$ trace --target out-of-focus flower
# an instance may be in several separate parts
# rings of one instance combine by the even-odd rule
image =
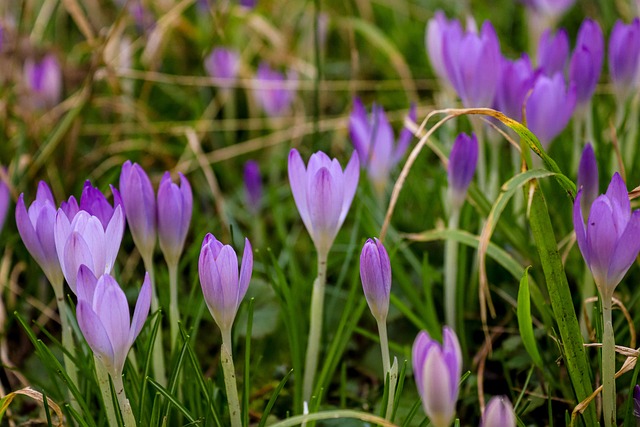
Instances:
[[[252,9],[256,7],[257,1],[258,0],[239,0],[239,4],[244,7],[248,9]]]
[[[546,29],[542,34],[539,40],[537,51],[537,65],[542,72],[548,76],[552,76],[557,73],[564,74],[569,55],[569,39],[565,29],[559,29],[554,35],[550,29]]]
[[[90,214],[86,211],[81,210],[70,220],[60,208],[55,217],[54,233],[55,247],[62,272],[73,293],[77,293],[76,282],[78,271],[81,265],[86,265],[96,276],[111,273],[119,250],[124,230],[125,222],[122,206],[117,205],[107,227],[103,226],[99,218]]]
[[[54,237],[54,227],[56,215],[56,208],[53,196],[49,187],[44,181],[40,181],[35,199],[27,210],[24,200],[24,194],[20,195],[17,202],[15,215],[17,228],[25,246],[44,272],[51,285],[62,285],[63,277],[56,249]]]
[[[357,153],[353,154],[344,172],[336,159],[331,159],[324,153],[319,151],[312,155],[306,168],[299,153],[296,149],[292,149],[289,154],[288,163],[288,174],[293,197],[301,217],[312,239],[319,254],[327,255],[338,232],[345,219],[357,188],[359,173],[359,162]]]
[[[573,219],[577,242],[584,259],[592,273],[595,282],[603,299],[610,299],[615,289],[635,260],[640,250],[640,209],[632,212],[625,183],[616,171],[605,194],[598,197],[591,206],[586,227],[581,206],[581,199],[583,195],[583,189],[579,190],[574,202]]]
[[[180,186],[173,183],[169,172],[165,172],[160,184],[157,197],[157,220],[159,245],[167,262],[171,265],[177,265],[182,252],[192,216],[193,202],[191,187],[185,176],[179,172]]]
[[[400,132],[397,144],[395,144],[393,131],[382,106],[373,105],[371,114],[367,117],[367,112],[359,98],[355,98],[353,108],[349,122],[349,130],[352,142],[359,158],[361,166],[367,170],[368,175],[376,190],[379,194],[383,193],[389,179],[391,171],[403,157],[410,143],[412,136],[411,132],[405,128]],[[409,119],[416,121],[416,111],[414,105],[409,112]]]
[[[201,285],[206,303],[213,318],[223,333],[230,331],[232,326],[239,306],[247,291],[252,274],[253,262],[252,248],[249,240],[245,238],[245,244],[241,267],[238,274],[238,262],[235,250],[229,245],[222,245],[210,232],[205,236],[201,249],[198,267]]]
[[[585,19],[579,29],[576,46],[570,60],[569,73],[570,81],[575,83],[577,92],[577,105],[584,105],[591,99],[600,76],[604,59],[604,37],[601,29],[598,23],[590,19]]]
[[[217,47],[205,58],[204,65],[207,72],[211,77],[218,79],[224,79],[228,81],[222,85],[225,86],[231,86],[237,77],[240,64],[240,57],[237,51],[220,47]]]
[[[501,58],[499,42],[493,26],[487,21],[482,26],[480,34],[469,31],[463,33],[460,25],[453,25],[444,33],[443,46],[443,57],[448,79],[460,97],[465,107],[488,107],[492,104],[499,81],[501,68]]]
[[[598,167],[593,148],[589,142],[584,146],[580,161],[577,176],[577,185],[578,189],[582,189],[582,196],[581,207],[583,214],[588,216],[590,208],[593,203],[599,194],[599,186]]]
[[[245,163],[243,170],[243,179],[246,205],[253,214],[257,214],[259,211],[261,206],[263,193],[262,182],[259,165],[255,160],[250,160]]]
[[[459,32],[462,33],[462,29],[458,20],[453,20],[449,21],[443,11],[439,10],[435,12],[434,17],[429,20],[427,24],[425,36],[425,42],[428,55],[433,69],[438,77],[442,80],[448,82],[448,78],[443,56],[443,42],[445,35],[450,27],[455,26],[459,27]]]
[[[146,273],[135,307],[133,318],[130,317],[129,307],[126,296],[114,278],[108,274],[103,274],[96,280],[90,271],[84,270],[83,274],[78,274],[78,286],[84,289],[94,286],[92,299],[79,298],[76,310],[77,314],[78,325],[90,347],[96,356],[114,378],[121,375],[128,352],[139,334],[145,322],[149,312],[151,299],[151,281]]]
[[[114,200],[114,206],[111,205],[107,200],[104,194],[97,188],[93,186],[89,180],[86,180],[84,186],[80,199],[79,210],[83,210],[98,218],[105,229],[106,229],[113,215],[115,206],[122,205],[122,201],[118,190],[111,186]]]
[[[568,90],[565,84],[564,78],[560,73],[556,73],[553,77],[542,75],[537,78],[532,91],[526,102],[526,122],[527,126],[539,139],[541,143],[545,148],[549,146],[550,142],[566,127],[574,111],[576,104],[576,89],[574,84],[570,84]]]
[[[256,101],[268,116],[275,117],[280,116],[288,110],[295,96],[295,90],[292,85],[297,81],[297,74],[291,70],[286,77],[281,73],[273,69],[266,63],[262,61],[259,66],[254,79],[254,94]]]
[[[535,75],[530,61],[528,56],[525,53],[520,59],[513,61],[502,58],[502,68],[500,82],[497,88],[495,99],[495,103],[498,110],[503,112],[508,116],[518,121],[522,121],[522,111],[526,96],[533,86],[535,79]]]
[[[434,427],[449,427],[455,415],[455,408],[458,396],[462,365],[462,357],[459,343],[456,334],[446,325],[443,329],[443,344],[441,345],[430,337],[426,331],[420,331],[413,345],[412,356],[413,370],[417,388],[422,399],[424,410]]]
[[[360,274],[365,297],[372,313],[375,319],[379,322],[384,322],[388,313],[392,275],[390,261],[384,245],[376,238],[367,240],[363,247],[360,258]]]
[[[448,168],[448,195],[450,203],[453,208],[458,209],[463,205],[467,191],[476,169],[478,153],[478,142],[474,133],[470,136],[464,133],[460,133],[454,142],[449,159]]]
[[[554,20],[558,18],[568,10],[575,2],[575,0],[523,0],[524,4],[534,11]]]
[[[150,258],[155,247],[157,227],[155,194],[150,180],[148,176],[141,166],[130,161],[126,161],[123,165],[119,181],[121,198],[129,227],[135,244],[143,258]]]
[[[7,184],[4,179],[0,178],[0,232],[4,225],[9,208],[10,204],[10,190]]]
[[[480,427],[515,427],[516,423],[515,414],[510,401],[504,396],[494,396],[487,405],[481,421]]]
[[[50,108],[59,103],[62,95],[62,71],[59,63],[54,54],[46,54],[40,61],[36,61],[31,58],[26,59],[24,66],[24,78],[25,84],[30,93],[30,101],[35,108]]]
[[[637,89],[638,65],[640,61],[640,18],[635,18],[630,25],[625,25],[620,19],[616,22],[613,28],[609,39],[608,58],[610,76],[615,89],[616,94],[620,100],[624,100]]]
[[[633,413],[636,418],[636,419],[640,419],[640,387],[639,385],[635,385],[633,394],[634,406]]]

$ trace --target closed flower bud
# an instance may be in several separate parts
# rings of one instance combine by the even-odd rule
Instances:
[[[294,87],[297,76],[295,72],[291,71],[286,76],[278,71],[274,70],[267,64],[263,62],[259,66],[254,79],[254,94],[256,101],[268,116],[275,117],[283,115],[290,107],[293,101],[295,95],[295,91]]]
[[[582,24],[579,30],[577,41],[570,63],[569,72],[570,82],[575,83],[577,94],[577,104],[581,106],[587,103],[591,98],[594,92],[602,70],[604,55],[604,37],[601,29],[598,23],[587,18]]]
[[[558,30],[554,35],[551,30],[547,29],[542,34],[538,43],[537,54],[537,64],[540,70],[547,76],[552,76],[556,73],[560,73],[564,74],[568,59],[569,53],[569,39],[566,30],[562,29]]]
[[[388,311],[392,276],[390,261],[387,253],[382,243],[376,238],[367,240],[363,247],[360,258],[360,274],[363,288],[366,300],[373,315],[378,322],[382,322],[386,319]]]
[[[155,247],[157,227],[156,212],[156,203],[154,189],[148,176],[144,170],[136,163],[131,164],[131,161],[127,161],[123,164],[119,182],[121,197],[129,227],[135,244],[143,258],[151,258]]]
[[[59,103],[62,95],[62,71],[59,62],[53,54],[47,54],[40,60],[26,59],[24,67],[24,77],[26,85],[31,94],[31,101],[36,108],[50,108]]]
[[[582,189],[581,207],[583,214],[588,216],[590,208],[593,203],[599,194],[599,185],[598,168],[593,148],[591,144],[587,143],[582,153],[579,165],[577,177],[577,185],[578,189]]]
[[[516,427],[516,421],[513,408],[509,400],[504,396],[494,396],[487,405],[481,421],[480,427]]]
[[[630,25],[625,25],[620,19],[616,22],[613,28],[609,39],[608,58],[610,76],[617,95],[619,99],[624,100],[637,89],[637,81],[638,67],[640,60],[640,18],[635,18]]]
[[[180,187],[172,182],[170,173],[166,172],[162,179],[158,190],[157,205],[158,234],[160,247],[168,263],[173,265],[177,264],[182,253],[192,214],[193,202],[191,188],[189,183],[182,173],[179,173],[180,181]]]
[[[97,188],[92,186],[91,182],[87,180],[84,185],[80,199],[79,210],[83,210],[98,218],[105,229],[113,216],[115,206],[122,205],[122,201],[119,192],[113,187],[111,187],[115,204],[112,205],[108,202],[104,194]]]
[[[518,121],[522,121],[522,112],[525,100],[527,95],[533,86],[536,76],[533,71],[531,63],[528,56],[525,53],[520,59],[513,61],[502,58],[502,68],[500,80],[496,93],[495,102],[497,109],[512,118]]]
[[[467,190],[470,184],[476,169],[478,153],[478,143],[475,134],[469,136],[464,133],[458,135],[455,141],[450,155],[448,167],[448,190],[449,200],[453,208],[459,209],[465,201]]]
[[[252,160],[250,160],[245,163],[243,171],[243,179],[246,205],[253,215],[258,213],[260,209],[263,195],[262,180],[258,163]]]
[[[240,63],[239,55],[237,51],[220,47],[216,47],[205,59],[204,65],[208,74],[212,77],[218,79],[224,79],[229,81],[223,86],[230,86],[237,77]]]

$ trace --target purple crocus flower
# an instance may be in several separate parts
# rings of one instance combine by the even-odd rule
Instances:
[[[551,18],[556,19],[566,12],[575,2],[575,0],[523,0],[523,3],[533,10],[541,14]]]
[[[249,240],[245,238],[245,244],[241,267],[238,274],[238,260],[235,250],[229,245],[224,245],[215,238],[212,234],[208,233],[203,240],[199,260],[198,268],[201,285],[205,300],[211,314],[223,334],[230,332],[239,306],[247,291],[252,274],[253,260],[252,247]]]
[[[157,227],[156,214],[156,203],[154,189],[148,176],[144,170],[136,163],[127,161],[123,164],[119,182],[122,201],[129,226],[135,244],[143,258],[151,258],[155,247]]]
[[[192,216],[193,202],[191,187],[188,181],[182,173],[179,173],[180,182],[180,186],[173,183],[169,172],[165,172],[160,184],[157,197],[157,220],[159,244],[166,260],[169,265],[177,265],[182,252]]]
[[[207,72],[211,77],[218,79],[224,79],[229,81],[224,85],[227,86],[234,82],[238,74],[240,63],[239,53],[237,51],[220,47],[217,47],[205,58],[204,65]]]
[[[383,244],[376,238],[365,241],[360,258],[360,274],[365,297],[372,313],[375,319],[379,322],[384,322],[388,313],[392,275],[391,270],[390,260]]]
[[[480,424],[480,427],[515,427],[516,423],[515,414],[510,401],[504,396],[494,396],[487,405]]]
[[[640,250],[640,209],[632,212],[625,183],[616,171],[605,194],[599,197],[592,203],[586,227],[581,206],[581,200],[583,196],[583,189],[579,190],[574,202],[573,219],[578,245],[603,299],[610,299],[615,289],[635,260]]]
[[[503,112],[508,116],[518,121],[522,121],[522,111],[526,96],[533,86],[536,76],[533,71],[529,56],[524,53],[520,59],[513,61],[503,58],[500,82],[497,88],[495,99],[495,103],[498,110]]]
[[[633,413],[636,418],[636,419],[640,420],[640,387],[639,385],[635,385],[633,393],[634,406]]]
[[[32,95],[31,100],[36,108],[49,108],[54,106],[59,103],[62,95],[62,72],[60,64],[53,54],[47,54],[39,61],[35,61],[29,57],[25,62],[24,67],[24,79],[27,87]]]
[[[530,95],[527,99],[526,108],[526,123],[529,129],[537,136],[544,148],[549,146],[550,142],[566,127],[574,111],[576,104],[576,89],[574,84],[571,84],[567,90],[565,83],[564,78],[560,73],[556,73],[553,77],[542,75],[537,78],[532,91]]]
[[[61,202],[60,208],[64,213],[70,221],[72,220],[79,211],[79,206],[76,199],[73,195],[69,197],[69,199]]]
[[[455,408],[458,397],[462,366],[462,357],[459,343],[454,331],[445,325],[443,329],[443,344],[441,345],[430,337],[426,331],[421,331],[417,336],[412,348],[412,357],[413,371],[418,391],[422,399],[424,410],[434,427],[449,427],[455,415]]]
[[[27,210],[24,200],[24,194],[20,195],[17,202],[15,215],[18,231],[27,249],[42,269],[50,283],[55,286],[63,285],[63,276],[55,246],[54,233],[54,227],[56,215],[56,208],[53,196],[49,187],[44,181],[40,181],[35,199]]]
[[[389,179],[391,171],[403,157],[409,145],[413,135],[408,129],[403,128],[399,136],[397,144],[394,143],[394,134],[383,108],[374,104],[369,117],[365,108],[359,98],[355,98],[353,109],[349,121],[349,130],[352,142],[361,162],[361,166],[367,170],[370,179],[379,194],[383,193]],[[409,115],[412,121],[416,121],[416,113],[415,106],[412,106]]]
[[[268,116],[275,117],[280,116],[288,110],[294,98],[295,91],[290,82],[295,82],[297,79],[295,72],[290,71],[286,77],[281,73],[273,69],[266,63],[262,62],[259,66],[254,79],[254,94],[256,101]]]
[[[462,206],[466,197],[466,193],[476,169],[478,154],[478,142],[474,133],[470,136],[464,133],[460,133],[454,142],[449,159],[448,168],[448,181],[449,185],[448,189],[449,199],[453,208],[458,209]]]
[[[111,376],[115,378],[121,375],[127,355],[144,324],[149,313],[151,298],[151,282],[147,273],[140,291],[132,318],[130,318],[128,301],[124,293],[114,278],[108,274],[103,274],[97,280],[88,269],[81,269],[77,278],[79,288],[83,289],[83,295],[91,298],[79,298],[76,310],[79,327],[97,359],[101,361]]]
[[[576,83],[578,105],[585,105],[591,98],[594,92],[601,73],[604,57],[604,37],[601,29],[598,23],[590,19],[585,19],[578,32],[577,43],[571,58],[569,70],[570,81]]]
[[[593,148],[589,142],[584,146],[580,161],[577,176],[577,187],[582,190],[582,196],[581,207],[583,214],[588,215],[591,206],[599,194],[599,188],[598,167]]]
[[[288,174],[293,197],[301,217],[312,239],[319,254],[327,255],[339,230],[345,219],[356,191],[359,175],[359,162],[357,153],[353,154],[344,171],[336,159],[331,159],[324,153],[319,151],[312,155],[306,168],[300,154],[296,149],[292,149],[289,154],[288,163]]]
[[[624,100],[637,88],[637,82],[638,66],[640,59],[640,18],[635,18],[630,25],[625,25],[620,19],[616,22],[612,30],[609,40],[608,56],[610,76],[618,98]]]
[[[122,208],[119,204],[115,209],[111,219],[105,228],[99,218],[81,209],[70,221],[62,209],[58,210],[55,218],[54,233],[55,247],[63,274],[72,291],[77,294],[76,281],[79,267],[84,264],[93,272],[95,276],[111,273],[120,247],[125,225],[125,221]]]
[[[0,179],[0,231],[3,228],[9,208],[10,204],[10,190],[7,184],[4,179]]]
[[[463,33],[461,27],[454,25],[449,28],[444,35],[443,46],[443,58],[449,80],[461,99],[465,107],[488,107],[492,104],[499,81],[501,68],[501,58],[499,42],[493,26],[487,21],[482,26],[480,34],[469,31]]]
[[[432,66],[436,74],[440,79],[448,82],[448,78],[443,56],[443,41],[446,34],[450,27],[457,26],[462,34],[462,29],[458,20],[453,20],[449,21],[443,11],[439,10],[435,12],[434,17],[429,20],[427,24],[425,36],[425,42],[428,55]]]
[[[546,29],[542,34],[539,40],[537,50],[537,65],[542,72],[548,76],[552,76],[556,73],[560,73],[564,74],[569,55],[569,40],[568,35],[565,29],[559,29],[554,35],[550,29]]]
[[[248,9],[252,9],[256,7],[257,1],[258,0],[239,0],[239,4],[244,7]]]
[[[254,215],[258,213],[260,209],[263,195],[262,182],[259,165],[255,160],[250,160],[245,163],[243,170],[243,179],[245,194],[246,205],[248,208]]]
[[[99,219],[105,229],[109,223],[114,213],[114,207],[107,200],[104,194],[97,188],[93,186],[89,180],[86,180],[83,189],[80,199],[79,210],[83,210],[96,217]],[[115,206],[122,205],[122,201],[118,190],[111,186]]]

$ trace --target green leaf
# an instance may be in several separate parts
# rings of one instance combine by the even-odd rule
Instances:
[[[534,334],[531,312],[528,273],[529,267],[527,267],[521,280],[517,300],[517,315],[519,331],[525,348],[535,364],[540,368],[544,367],[543,361],[538,351]]]

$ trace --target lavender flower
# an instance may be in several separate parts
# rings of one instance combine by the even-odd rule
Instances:
[[[144,259],[152,256],[155,245],[157,228],[156,213],[156,205],[155,194],[150,179],[144,170],[136,163],[131,164],[131,161],[127,161],[123,164],[119,182],[122,201],[129,226],[135,244]]]
[[[59,62],[53,54],[47,54],[39,61],[35,61],[29,57],[25,62],[24,67],[24,77],[25,83],[32,95],[31,101],[36,108],[49,108],[54,106],[60,102],[62,91],[62,71]]]
[[[10,191],[8,186],[4,179],[0,178],[0,231],[3,228],[9,208],[10,204]]]
[[[576,83],[577,93],[577,101],[578,105],[584,105],[590,100],[594,92],[601,73],[604,57],[604,39],[602,31],[598,23],[589,19],[583,21],[579,30],[575,49],[571,58],[569,70],[570,81]]]
[[[637,420],[640,420],[640,387],[639,385],[635,385],[633,393],[634,406],[633,413]]]
[[[581,207],[583,214],[588,215],[591,206],[599,194],[599,189],[598,168],[593,148],[590,143],[587,143],[583,150],[580,161],[577,176],[577,187],[583,191],[582,196]]]
[[[487,405],[480,424],[480,427],[515,427],[516,423],[515,414],[512,406],[509,400],[504,396],[494,396]]]
[[[78,275],[78,287],[84,290],[82,295],[90,298],[79,298],[76,310],[79,327],[95,355],[104,365],[113,378],[119,377],[122,373],[127,354],[141,330],[149,313],[151,298],[151,282],[147,273],[138,296],[132,320],[130,316],[129,307],[126,296],[114,278],[108,274],[101,275],[97,280],[88,269],[82,269]]]
[[[520,59],[513,61],[502,58],[502,68],[500,82],[497,88],[495,99],[495,103],[498,110],[510,117],[520,121],[522,120],[522,111],[526,96],[533,86],[536,76],[533,71],[529,57],[525,53]]]
[[[268,116],[275,117],[280,116],[288,110],[294,98],[295,92],[288,82],[296,81],[297,77],[295,73],[290,71],[286,77],[281,73],[270,68],[268,64],[263,62],[259,65],[254,82],[255,88],[254,93],[256,101]]]
[[[549,28],[542,33],[538,43],[537,54],[537,65],[542,72],[548,76],[552,76],[557,73],[564,74],[568,59],[569,53],[569,39],[565,29],[559,29],[554,35]]]
[[[218,79],[225,79],[229,81],[224,86],[228,86],[235,81],[239,70],[240,62],[239,54],[237,51],[220,47],[216,47],[205,59],[204,65],[208,74],[212,77]]]
[[[359,173],[359,164],[358,155],[354,153],[344,171],[336,159],[331,159],[324,153],[320,151],[312,155],[306,168],[300,154],[296,149],[292,149],[289,154],[288,165],[288,172],[291,188],[295,202],[301,217],[314,243],[319,254],[327,254],[341,226],[345,219],[357,188]]]
[[[449,427],[454,417],[456,403],[458,396],[462,365],[462,357],[459,342],[453,330],[445,326],[443,330],[443,344],[441,345],[430,337],[426,331],[420,331],[413,345],[412,356],[413,370],[417,388],[422,400],[425,412],[435,427]]]
[[[96,217],[99,219],[105,229],[113,216],[115,206],[122,205],[122,200],[117,189],[111,187],[114,200],[114,206],[111,205],[107,200],[105,196],[98,188],[94,187],[88,179],[84,185],[80,199],[79,210],[83,210]]]
[[[453,145],[449,160],[448,169],[448,173],[449,191],[448,189],[449,200],[453,208],[458,209],[462,206],[466,197],[466,193],[476,169],[478,154],[478,143],[475,134],[469,136],[464,133],[460,133],[456,139]]]
[[[191,187],[188,181],[181,172],[179,174],[180,182],[180,186],[173,183],[169,172],[165,172],[160,184],[157,197],[157,220],[159,244],[167,263],[174,265],[178,264],[181,253],[182,253],[192,214],[193,203]]]
[[[526,123],[528,127],[539,139],[541,143],[545,148],[549,146],[550,142],[566,127],[574,111],[576,104],[576,89],[574,84],[571,84],[567,90],[564,79],[561,74],[557,73],[552,77],[548,77],[544,75],[538,77],[531,93],[527,100],[526,107]]]
[[[223,333],[230,331],[239,306],[247,291],[251,277],[253,265],[253,259],[252,248],[249,240],[245,238],[245,245],[241,267],[238,276],[238,262],[235,250],[229,245],[222,245],[210,232],[204,238],[200,254],[198,267],[200,280],[205,301],[213,318]]]
[[[482,26],[480,34],[469,31],[463,33],[460,26],[452,25],[444,35],[443,46],[443,58],[449,80],[466,107],[486,107],[491,106],[493,101],[500,77],[500,62],[501,58],[499,42],[493,26],[487,21]]]
[[[571,7],[575,2],[575,0],[523,0],[523,2],[531,9],[543,15],[553,19],[557,19],[559,17]]]
[[[596,285],[604,299],[610,299],[615,289],[635,260],[640,250],[640,210],[631,211],[626,185],[620,176],[616,171],[605,194],[598,197],[591,206],[586,227],[581,207],[581,199],[583,195],[583,189],[579,190],[574,203],[573,214],[573,219],[577,242],[584,259],[591,271]]]
[[[425,36],[425,42],[427,51],[432,67],[436,74],[440,79],[448,82],[448,77],[443,55],[443,41],[447,32],[450,28],[455,26],[459,27],[459,32],[462,33],[462,29],[458,20],[453,20],[449,21],[443,11],[439,10],[435,12],[434,17],[429,20],[427,24]]]
[[[618,98],[622,100],[626,99],[637,87],[637,83],[638,66],[640,59],[640,18],[635,18],[630,25],[625,25],[620,19],[616,22],[612,30],[609,40],[608,57],[610,76]]]
[[[252,160],[250,160],[245,163],[243,171],[243,178],[245,194],[246,205],[253,215],[259,213],[263,195],[262,183],[259,166],[257,162]]]
[[[376,238],[367,240],[363,247],[360,258],[360,274],[365,297],[372,313],[375,319],[379,322],[384,322],[387,316],[388,311],[391,285],[391,267],[388,255],[382,243]]]
[[[397,144],[394,144],[394,134],[382,107],[373,105],[371,115],[367,117],[367,112],[359,98],[355,98],[353,110],[350,116],[349,125],[349,130],[352,142],[361,162],[361,166],[367,169],[368,175],[378,193],[382,193],[389,179],[391,171],[403,157],[410,143],[412,136],[411,132],[405,128],[401,131]],[[412,120],[416,120],[415,106],[412,106],[409,116]]]
[[[70,221],[72,220],[79,211],[79,206],[73,194],[68,200],[61,202],[60,208],[64,213]]]

